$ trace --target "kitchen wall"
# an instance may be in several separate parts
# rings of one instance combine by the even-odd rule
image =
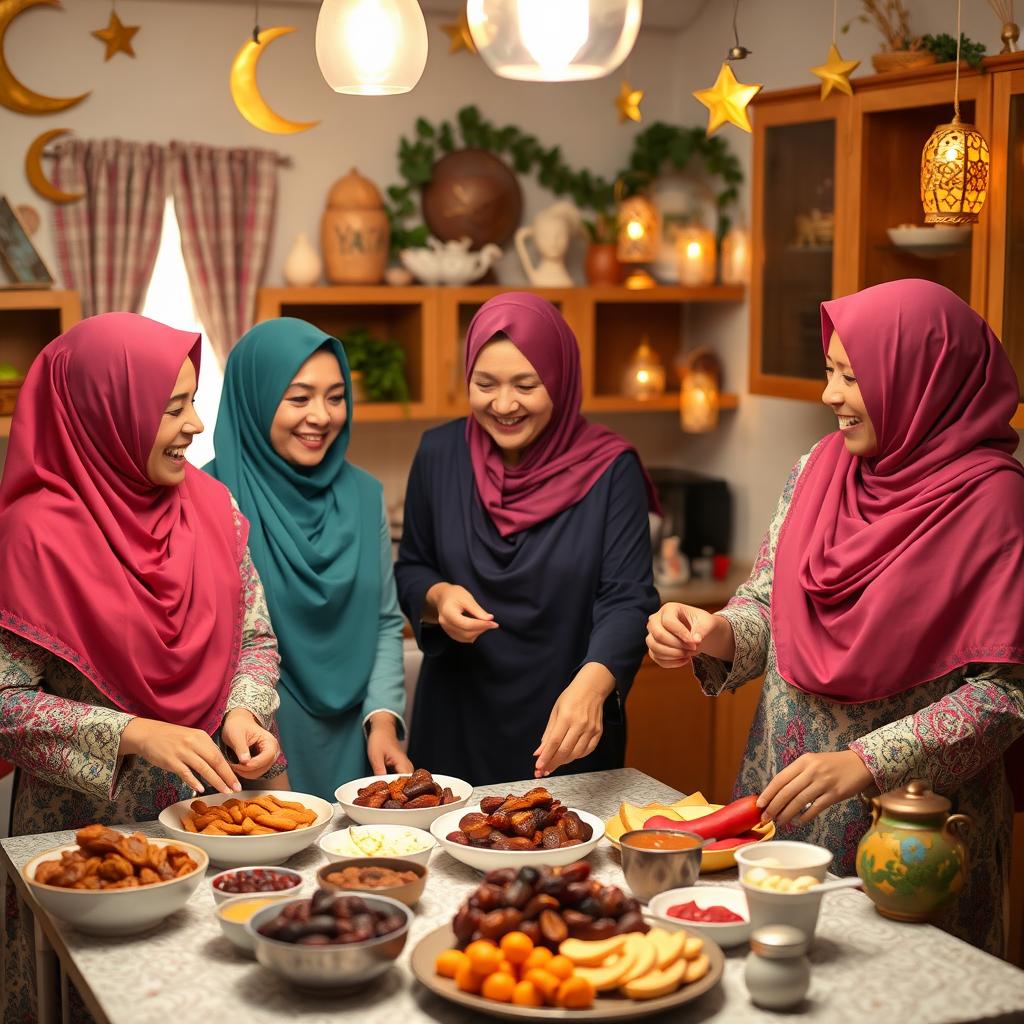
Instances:
[[[0,108],[0,194],[45,210],[39,250],[54,265],[49,212],[25,181],[21,159],[31,140],[48,127],[69,127],[81,138],[117,137],[160,142],[179,139],[222,145],[269,147],[292,158],[292,166],[281,170],[277,227],[267,272],[267,284],[280,284],[282,263],[298,231],[316,237],[324,197],[332,182],[354,166],[383,187],[397,180],[397,137],[411,133],[417,115],[436,122],[472,101],[496,124],[515,123],[545,142],[559,142],[569,164],[609,176],[623,165],[637,126],[619,124],[611,104],[623,76],[647,91],[643,106],[645,124],[659,119],[703,125],[706,113],[690,93],[711,83],[731,38],[732,4],[724,0],[678,0],[693,8],[694,19],[685,32],[644,31],[623,71],[599,82],[558,85],[511,83],[491,75],[477,57],[448,55],[441,17],[427,17],[431,50],[425,74],[412,94],[384,99],[336,96],[321,79],[313,54],[316,4],[260,3],[260,25],[296,25],[297,32],[276,42],[260,64],[260,88],[278,112],[293,119],[322,119],[317,129],[291,137],[270,137],[249,126],[234,109],[227,88],[227,68],[252,28],[252,6],[246,3],[175,0],[120,0],[116,9],[124,23],[142,26],[134,41],[136,60],[119,55],[104,64],[102,45],[88,34],[108,22],[109,0],[70,0],[62,11],[38,7],[19,15],[6,34],[5,55],[11,70],[33,89],[57,96],[93,90],[81,105],[53,117],[28,118]],[[718,432],[700,437],[682,435],[672,414],[605,417],[604,421],[632,439],[649,464],[684,466],[727,478],[736,498],[736,554],[751,558],[791,464],[833,425],[823,407],[746,395],[747,310],[746,305],[692,314],[687,343],[710,342],[724,355],[727,389],[741,394],[740,409],[724,414]],[[755,53],[736,70],[743,81],[763,81],[770,90],[811,82],[807,68],[824,59],[830,37],[832,5],[825,0],[746,0],[740,6],[741,40]],[[352,458],[382,478],[389,502],[398,501],[423,424],[372,424],[357,431]],[[954,0],[911,0],[912,24],[917,32],[953,31]],[[964,32],[998,49],[998,23],[983,0],[964,0]],[[867,60],[879,42],[876,33],[858,24],[840,41],[845,56]],[[522,178],[526,220],[552,199],[530,179]],[[750,137],[728,126],[723,136],[749,167]],[[513,255],[499,270],[503,282],[523,280]],[[859,5],[843,0],[841,14],[854,13]]]

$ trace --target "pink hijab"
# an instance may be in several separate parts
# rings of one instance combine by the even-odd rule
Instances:
[[[199,337],[129,313],[109,313],[85,319],[46,347],[33,363],[18,400],[0,494],[0,625],[53,653],[84,673],[109,700],[128,713],[213,732],[219,725],[239,655],[241,634],[241,584],[239,568],[246,541],[237,537],[227,488],[190,466],[180,487],[155,487],[145,473],[156,433],[183,361],[188,357],[199,370]]]
[[[623,451],[637,451],[625,439],[604,427],[588,423],[580,413],[582,394],[578,344],[570,327],[551,303],[528,292],[510,292],[488,300],[478,311],[469,326],[466,342],[466,379],[468,383],[481,349],[498,334],[507,336],[536,369],[554,405],[551,421],[515,468],[505,467],[498,448],[472,415],[467,418],[466,433],[477,490],[485,508],[503,538],[548,520],[582,500],[602,475]],[[645,470],[650,508],[658,510],[657,496]]]
[[[1024,663],[1024,469],[1013,456],[1019,438],[1009,423],[1018,403],[1018,380],[1000,343],[983,319],[948,289],[924,280],[899,280],[822,304],[822,339],[826,351],[834,328],[846,349],[878,438],[878,454],[867,459],[848,454],[838,431],[818,444],[799,478],[777,546],[772,604],[772,626],[780,674],[799,689],[842,702],[867,702],[891,696],[973,662]]]

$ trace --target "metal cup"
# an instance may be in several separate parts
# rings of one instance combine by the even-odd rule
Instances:
[[[711,841],[693,833],[666,829],[643,829],[626,832],[619,839],[622,861],[622,868],[627,883],[635,898],[645,903],[657,895],[671,889],[693,885],[699,876],[703,846]],[[686,836],[696,841],[697,845],[689,849],[677,850],[661,850],[633,847],[629,843],[630,837],[638,835],[659,835]]]

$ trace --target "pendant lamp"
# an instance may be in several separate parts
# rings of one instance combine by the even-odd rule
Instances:
[[[407,92],[414,88],[423,72],[428,50],[427,29],[418,0],[323,0],[318,17],[315,40],[317,62],[325,79],[334,91],[347,94],[371,96],[390,95]]]
[[[505,78],[528,81],[578,81],[604,77],[619,67],[630,53],[636,40],[642,16],[643,0],[467,0],[466,11],[470,30],[477,50],[494,73]]]

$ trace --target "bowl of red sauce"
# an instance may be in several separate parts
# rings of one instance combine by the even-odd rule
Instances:
[[[723,948],[738,946],[747,941],[751,928],[746,896],[742,890],[721,885],[696,885],[666,891],[653,898],[648,907],[651,916],[680,925],[702,937],[711,939]]]
[[[623,874],[634,896],[642,902],[648,902],[657,895],[670,889],[694,885],[699,874],[703,847],[709,841],[695,834],[672,829],[640,829],[624,833],[619,840]]]
[[[210,882],[216,904],[244,895],[259,896],[296,895],[303,884],[303,876],[297,871],[287,868],[272,866],[249,866],[222,871],[213,877]]]

